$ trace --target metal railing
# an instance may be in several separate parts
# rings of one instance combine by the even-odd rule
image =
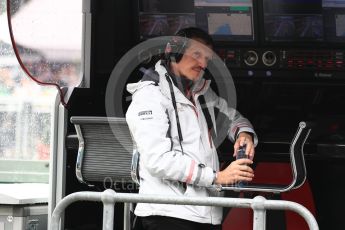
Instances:
[[[75,192],[63,198],[55,208],[51,218],[50,230],[58,230],[61,217],[65,209],[74,202],[79,201],[103,201],[103,230],[113,230],[114,220],[114,206],[116,202],[133,203],[154,203],[182,205],[216,206],[242,208],[250,208],[254,210],[253,221],[253,230],[264,230],[266,223],[266,209],[277,210],[288,210],[296,212],[304,218],[311,230],[318,230],[319,228],[314,216],[303,206],[297,203],[289,201],[266,200],[263,196],[258,196],[252,199],[238,198],[230,198],[210,197],[206,198],[194,197],[170,196],[148,195],[128,193],[116,193],[114,190],[108,189],[103,192]]]

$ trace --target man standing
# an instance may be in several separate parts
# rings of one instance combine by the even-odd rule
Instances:
[[[222,195],[221,193],[209,188],[217,184],[231,184],[241,181],[251,181],[254,176],[253,170],[249,166],[254,156],[254,148],[257,143],[256,135],[249,121],[243,117],[234,109],[229,107],[224,99],[217,96],[210,87],[210,81],[203,79],[203,73],[213,55],[213,42],[211,37],[201,29],[195,28],[187,28],[179,31],[174,38],[167,44],[165,56],[157,62],[154,68],[146,73],[140,82],[127,85],[127,90],[133,94],[131,104],[126,114],[126,119],[138,151],[140,155],[140,194],[148,194],[194,196],[205,197]],[[157,204],[150,204],[138,203],[134,213],[141,218],[144,228],[148,230],[163,229],[221,229],[222,207]],[[234,143],[234,155],[240,146],[246,145],[246,153],[249,159],[241,159],[234,161],[224,170],[219,171],[219,164],[216,149],[213,142],[213,135],[216,120],[215,109],[226,116],[229,122],[228,136]]]

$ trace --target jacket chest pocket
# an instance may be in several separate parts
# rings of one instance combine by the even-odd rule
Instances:
[[[183,141],[189,139],[189,137],[198,138],[200,137],[200,129],[198,116],[197,115],[195,110],[194,112],[194,107],[182,105],[179,106],[183,108],[181,108],[178,114],[180,122],[181,129],[183,137]]]

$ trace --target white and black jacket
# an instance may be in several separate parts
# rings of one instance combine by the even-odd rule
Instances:
[[[183,138],[181,142],[183,151],[180,145],[175,111],[172,101],[168,81],[166,77],[167,71],[159,61],[155,66],[157,80],[148,80],[126,85],[128,90],[132,94],[132,101],[126,114],[126,119],[140,155],[140,194],[176,195],[206,197],[213,196],[220,196],[220,193],[205,188],[212,185],[214,178],[214,172],[219,171],[219,164],[217,154],[207,122],[198,99],[202,94],[206,102],[211,120],[215,124],[215,109],[228,117],[228,137],[234,142],[237,134],[244,131],[252,133],[254,137],[254,144],[257,145],[257,139],[251,124],[234,109],[228,107],[226,101],[215,94],[210,87],[210,81],[202,79],[193,85],[192,94],[194,104],[174,85],[172,85],[174,91],[181,130]],[[220,224],[222,219],[222,207],[157,204],[139,203],[134,211],[137,216],[145,216],[156,215],[174,217],[202,223]]]

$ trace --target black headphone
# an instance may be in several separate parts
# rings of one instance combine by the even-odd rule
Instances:
[[[184,28],[178,31],[167,43],[165,51],[163,58],[167,64],[173,62],[174,62],[178,63],[182,58],[184,53],[187,48],[189,41],[190,38],[197,38],[201,40],[207,45],[211,47],[214,47],[213,41],[211,36],[203,30],[199,28],[193,27],[187,27],[189,28]]]
[[[164,57],[167,63],[175,62],[178,63],[182,58],[188,43],[188,39],[187,35],[184,30],[180,30],[178,33],[173,36],[167,44],[165,50]]]

